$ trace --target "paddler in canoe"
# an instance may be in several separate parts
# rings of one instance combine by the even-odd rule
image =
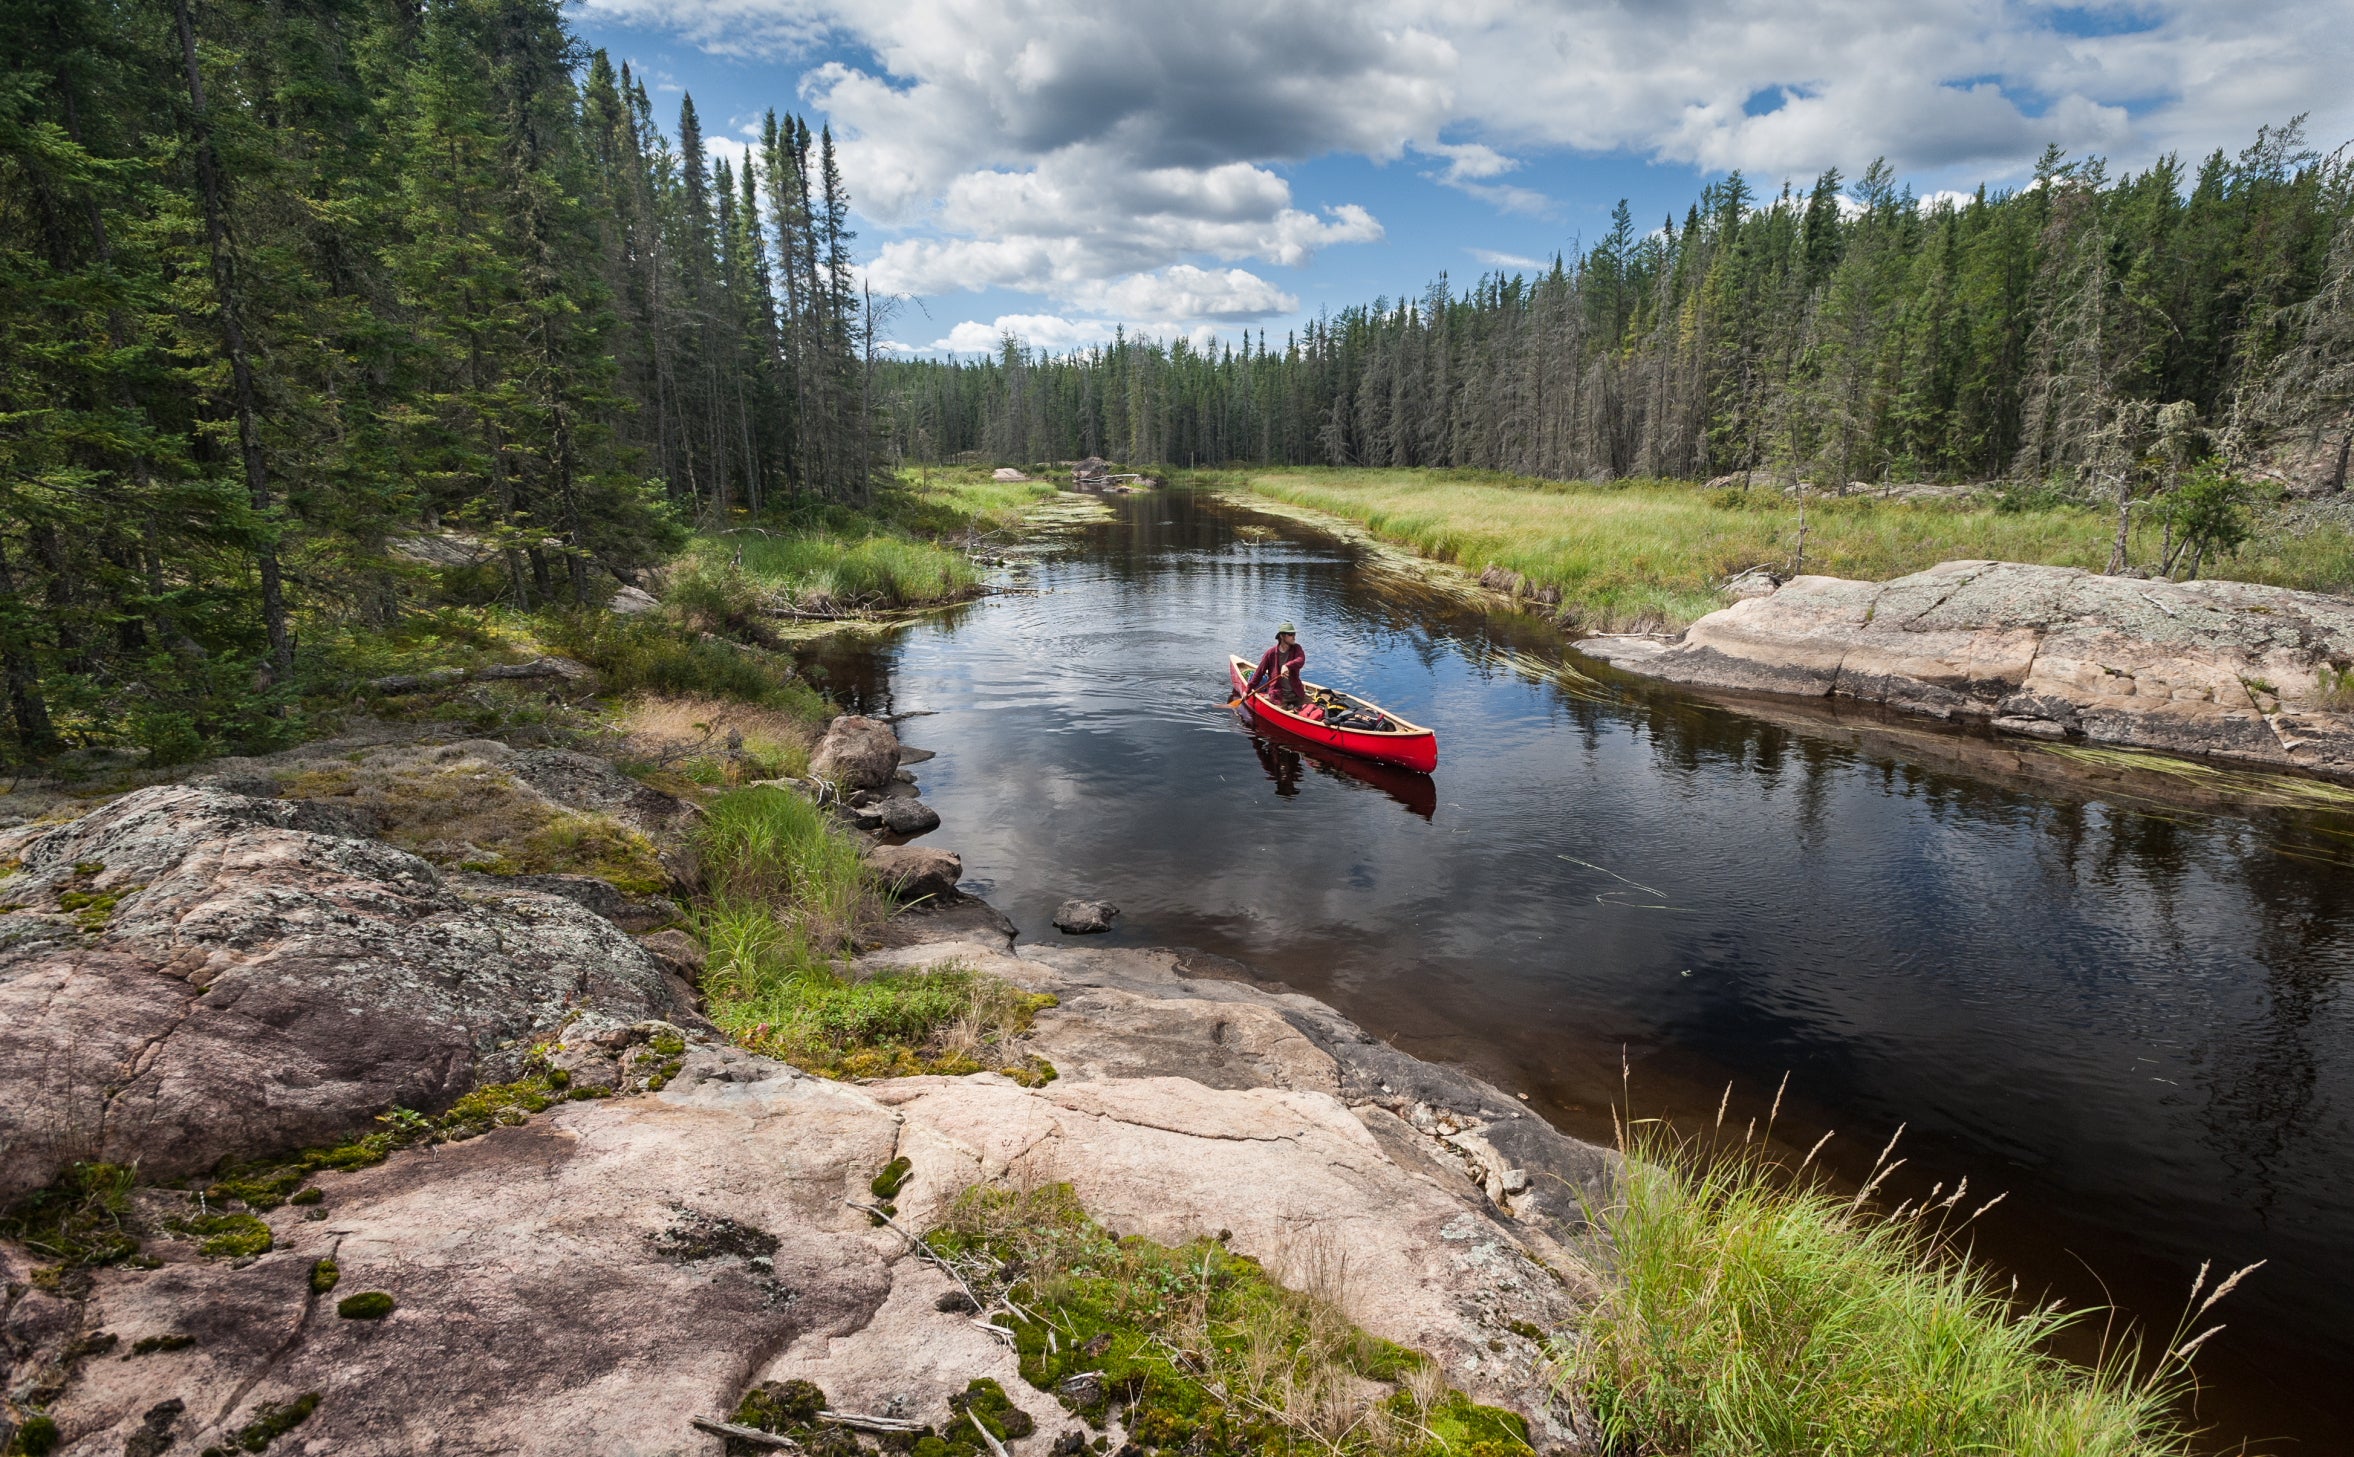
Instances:
[[[1287,620],[1277,630],[1275,645],[1263,655],[1245,688],[1245,697],[1273,685],[1272,697],[1280,706],[1297,711],[1303,707],[1306,695],[1301,682],[1301,673],[1306,660],[1305,650],[1298,645],[1296,627]]]

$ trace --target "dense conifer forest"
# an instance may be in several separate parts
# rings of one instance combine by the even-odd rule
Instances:
[[[2118,479],[2212,452],[2300,449],[2343,487],[2354,382],[2354,173],[2345,154],[2317,156],[2294,121],[2189,169],[2172,157],[2130,176],[2049,151],[2027,187],[1923,201],[1880,166],[1762,195],[1738,173],[1708,187],[1686,213],[1646,232],[1622,203],[1609,234],[1536,276],[1491,274],[1460,293],[1443,276],[1422,295],[1349,308],[1278,340],[1246,333],[1239,348],[1127,339],[1055,357],[1007,341],[997,358],[949,365],[900,361],[888,373],[895,447],[906,456],[1040,460],[1096,453],[1129,461],[1473,467],[1555,478],[1698,477],[1751,469],[1824,483],[2010,478],[2108,497]]]
[[[691,100],[659,125],[642,79],[579,47],[553,0],[5,0],[0,13],[0,412],[0,654],[13,739],[28,754],[56,744],[61,720],[144,724],[134,738],[151,745],[281,713],[302,679],[332,667],[318,639],[331,628],[390,624],[431,574],[405,544],[427,531],[480,556],[479,591],[521,607],[601,601],[634,569],[669,554],[692,523],[796,499],[858,504],[880,466],[867,385],[871,317],[854,281],[845,194],[829,133],[775,113],[741,169],[708,155]]]
[[[2196,460],[2289,452],[2326,486],[2345,484],[2354,395],[2354,167],[2311,150],[2295,122],[2188,170],[2170,158],[2133,176],[2049,154],[2029,187],[1922,203],[1881,167],[1763,196],[1736,174],[1649,233],[1622,207],[1609,234],[1535,277],[1498,275],[1325,316],[1279,341],[1245,330],[1239,347],[1127,338],[1057,357],[1008,341],[997,358],[953,363],[889,358],[854,265],[848,199],[829,132],[775,113],[740,166],[710,152],[692,102],[658,117],[642,78],[579,45],[551,0],[0,0],[11,47],[0,68],[0,668],[14,753],[37,758],[93,724],[153,748],[267,738],[289,703],[350,669],[347,643],[453,591],[527,610],[595,603],[703,526],[774,508],[861,506],[897,466],[967,456],[1022,462],[1098,453],[1135,462],[1468,466],[1555,478],[1702,477],[1743,469],[1822,481],[2008,478],[2101,501],[2187,476]]]

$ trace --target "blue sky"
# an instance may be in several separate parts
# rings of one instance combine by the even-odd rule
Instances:
[[[1056,349],[1129,330],[1230,339],[1264,328],[1276,338],[1317,312],[1544,259],[1604,233],[1622,196],[1644,230],[1683,214],[1704,182],[1738,166],[1761,192],[1886,155],[1918,192],[2022,181],[2047,140],[2132,168],[2162,153],[2244,147],[2258,125],[2310,112],[2309,137],[2325,150],[2354,135],[2354,0],[2038,4],[2031,0],[1547,0],[1194,0],[1186,6],[1112,0],[580,0],[571,13],[584,39],[641,69],[666,125],[691,91],[709,135],[740,138],[771,105],[833,123],[859,218],[859,254],[877,290],[905,297],[888,334],[908,349],[983,348],[1004,329]]]

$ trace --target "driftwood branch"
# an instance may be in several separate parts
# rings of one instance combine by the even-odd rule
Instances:
[[[994,1457],[1009,1457],[1007,1450],[994,1434],[989,1431],[969,1405],[964,1413],[967,1419]]]
[[[927,1430],[926,1424],[906,1419],[867,1414],[821,1410],[818,1414],[819,1421],[884,1435],[921,1433]]]
[[[912,1250],[925,1258],[949,1275],[962,1291],[976,1313],[985,1312],[990,1305],[980,1300],[970,1285],[956,1268],[941,1255],[897,1223],[877,1205],[870,1205],[854,1200],[845,1200],[846,1205],[871,1215],[900,1235],[909,1245]]]
[[[690,1419],[690,1424],[700,1430],[726,1438],[731,1438],[759,1446],[777,1450],[800,1451],[800,1445],[792,1439],[755,1428],[703,1416],[695,1416]]]
[[[593,678],[593,670],[573,660],[559,657],[543,657],[523,663],[491,666],[473,669],[455,668],[437,670],[420,674],[401,674],[371,680],[363,686],[365,691],[375,696],[392,696],[476,682],[511,681],[551,678],[577,682]]]

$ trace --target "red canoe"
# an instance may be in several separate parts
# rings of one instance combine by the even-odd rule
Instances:
[[[1310,700],[1300,713],[1281,707],[1264,693],[1252,694],[1244,692],[1255,665],[1247,660],[1230,654],[1230,673],[1234,691],[1253,720],[1263,727],[1311,744],[1425,773],[1435,770],[1437,757],[1435,733],[1381,709],[1367,701],[1310,683],[1304,683]],[[1324,723],[1325,714],[1350,711],[1382,717],[1390,726],[1386,728],[1348,727]]]

